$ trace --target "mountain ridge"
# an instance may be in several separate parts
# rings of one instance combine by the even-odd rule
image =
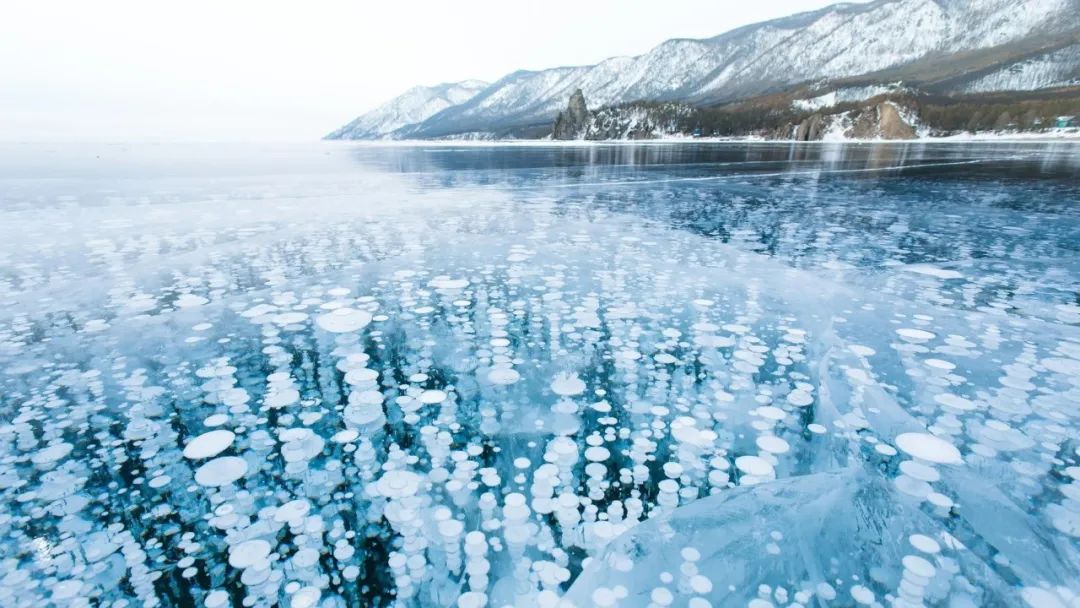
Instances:
[[[422,122],[442,110],[465,101],[490,84],[480,80],[466,80],[462,81],[441,83],[433,86],[415,86],[393,100],[357,118],[326,136],[327,139],[377,139]]]
[[[612,57],[592,65],[513,71],[457,104],[448,105],[420,121],[378,136],[429,138],[520,135],[537,136],[547,129],[572,92],[580,88],[597,107],[637,101],[675,101],[707,106],[733,102],[808,83],[885,75],[892,71],[919,74],[921,63],[940,72],[937,76],[959,78],[953,89],[963,91],[963,70],[997,66],[1004,69],[1019,60],[1023,50],[1049,38],[1077,39],[1080,31],[1080,0],[876,0],[863,4],[843,3],[733,29],[706,39],[675,38],[664,41],[641,55]],[[993,49],[1005,49],[1000,57],[994,57]]]

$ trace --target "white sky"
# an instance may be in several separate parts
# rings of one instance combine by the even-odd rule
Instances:
[[[414,85],[476,78],[493,81],[514,70],[594,63],[613,55],[637,55],[670,37],[709,37],[742,25],[826,6],[828,0],[446,0],[441,2],[309,0],[0,0],[0,141],[123,140],[280,141],[313,140]]]

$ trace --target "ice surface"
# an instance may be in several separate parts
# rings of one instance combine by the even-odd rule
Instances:
[[[915,603],[967,605],[1006,605],[1019,596],[997,573],[949,534],[934,517],[921,511],[916,500],[898,496],[879,474],[855,469],[843,469],[725,491],[647,521],[612,542],[585,569],[566,597],[577,605],[589,605],[588,599],[595,588],[624,588],[627,594],[626,605],[647,605],[660,588],[677,596],[701,596],[718,606],[785,605],[798,600],[801,605],[828,605],[834,595],[842,606],[870,594],[896,596],[905,576],[916,581],[906,593],[920,596]],[[928,532],[937,535],[929,541],[946,546],[947,559],[919,551],[908,542],[908,536]],[[693,582],[698,575],[708,578],[710,591],[698,592]],[[938,579],[938,569],[947,569],[948,574]]]
[[[0,148],[0,352],[0,605],[295,606],[1076,606],[1080,595],[1080,446],[1077,429],[1080,394],[1080,150],[1063,144],[1003,147],[939,145],[287,148]]]

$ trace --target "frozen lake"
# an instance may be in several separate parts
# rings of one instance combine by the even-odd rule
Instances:
[[[1075,607],[1080,600],[1080,144],[685,144],[570,146],[0,145],[0,606],[382,606],[541,607],[996,606]]]

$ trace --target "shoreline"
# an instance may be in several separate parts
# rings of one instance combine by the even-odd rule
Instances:
[[[897,140],[875,139],[844,139],[808,141],[767,139],[755,137],[667,137],[652,139],[630,140],[621,139],[603,140],[500,139],[469,139],[457,140],[435,139],[375,140],[319,140],[325,142],[372,146],[438,146],[442,147],[463,146],[541,146],[556,147],[630,145],[662,145],[695,143],[702,144],[730,143],[739,144],[841,145],[892,144],[987,143],[1080,143],[1080,129],[1059,133],[1023,133],[1001,134],[995,133],[963,134],[940,137],[925,137]]]
[[[1016,144],[1056,143],[1073,144],[1080,143],[1080,129],[1059,133],[965,134],[942,137],[923,137],[912,139],[840,139],[807,141],[770,139],[755,137],[667,137],[652,139],[629,140],[625,139],[597,140],[503,139],[481,139],[457,140],[435,139],[372,140],[352,139],[245,140],[149,139],[117,140],[108,139],[38,140],[0,140],[0,147],[43,146],[160,146],[164,145],[199,146],[226,146],[247,145],[272,146],[321,145],[325,144],[382,147],[413,147],[420,146],[443,147],[480,147],[511,146],[562,147],[663,145],[688,144],[807,145],[811,146],[834,145],[871,145],[886,144],[893,145],[966,143],[995,144],[1001,143]]]

